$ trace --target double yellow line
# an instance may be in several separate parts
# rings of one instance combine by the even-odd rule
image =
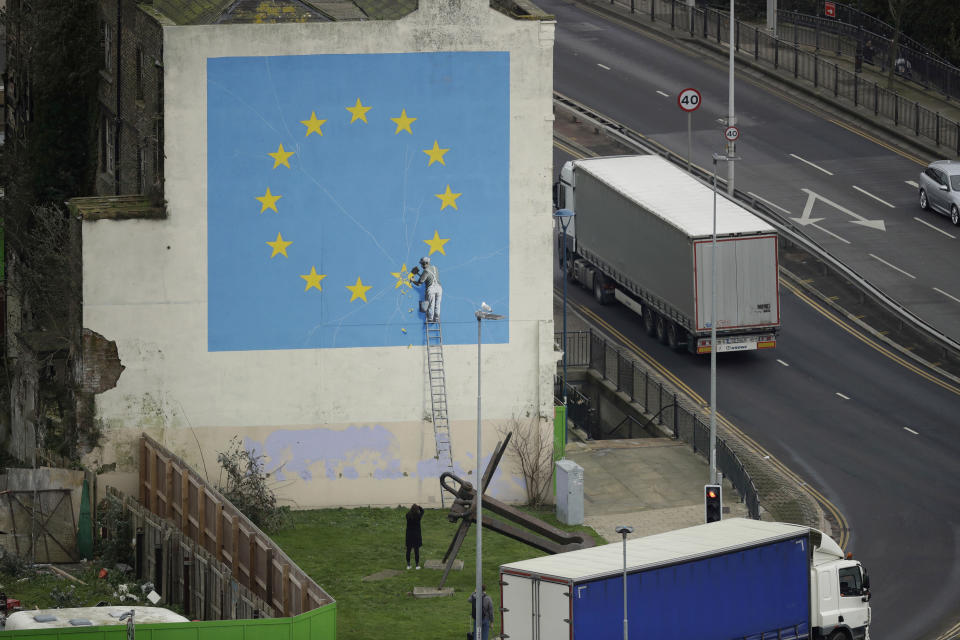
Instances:
[[[798,487],[807,493],[829,513],[839,525],[839,529],[833,536],[842,549],[849,543],[849,525],[840,510],[821,493],[807,483],[747,434],[718,412],[717,417],[718,422],[745,444],[747,448],[766,461],[783,476],[796,483]],[[677,376],[617,329],[586,306],[568,299],[568,304],[582,315],[601,328],[638,358],[649,365],[672,384],[704,409],[709,408],[709,403]],[[555,295],[563,295],[555,288]]]

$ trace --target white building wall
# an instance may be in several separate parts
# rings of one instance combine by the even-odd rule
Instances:
[[[167,27],[164,31],[165,153],[167,220],[101,221],[84,223],[84,326],[116,342],[123,370],[116,387],[96,396],[96,415],[106,429],[106,447],[93,454],[95,464],[117,463],[117,474],[107,480],[131,491],[138,461],[135,445],[144,430],[217,482],[216,456],[235,435],[264,455],[281,499],[303,508],[342,505],[439,504],[439,494],[425,351],[423,346],[230,351],[207,351],[207,59],[220,57],[458,51],[509,51],[510,136],[509,141],[509,343],[483,345],[483,455],[488,458],[497,439],[497,429],[516,417],[540,416],[543,429],[551,429],[556,358],[553,348],[550,189],[551,178],[553,22],[511,19],[489,8],[485,1],[447,2],[420,0],[421,9],[400,21]],[[445,345],[448,397],[456,472],[470,480],[475,466],[477,398],[477,345]],[[490,490],[507,501],[523,499],[522,480],[508,459]]]

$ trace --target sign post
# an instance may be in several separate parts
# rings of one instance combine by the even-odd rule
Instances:
[[[698,109],[702,101],[700,92],[693,88],[686,88],[678,94],[678,105],[683,111],[687,112],[688,118],[688,171],[690,171],[691,165],[692,137],[692,112]]]

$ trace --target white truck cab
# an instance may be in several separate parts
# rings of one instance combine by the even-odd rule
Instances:
[[[871,621],[869,577],[859,562],[845,557],[839,546],[829,536],[823,535],[819,544],[815,546],[811,574],[811,624],[814,638],[825,638],[829,640],[869,640],[869,625]]]

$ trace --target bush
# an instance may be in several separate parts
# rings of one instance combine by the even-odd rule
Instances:
[[[49,594],[55,608],[67,608],[80,606],[81,602],[76,593],[76,588],[73,584],[63,587],[59,585],[53,588]]]
[[[106,498],[98,504],[96,515],[96,529],[99,533],[95,538],[94,555],[99,558],[101,565],[112,569],[117,563],[132,565],[134,561],[132,544],[133,536],[132,526],[129,514],[125,512],[122,505],[119,501]]]
[[[263,457],[245,449],[236,436],[230,440],[230,446],[226,452],[218,452],[217,460],[226,476],[226,483],[220,482],[219,490],[231,503],[256,525],[266,532],[280,530],[289,524],[289,506],[277,506],[277,497],[268,485],[269,474],[264,470]]]

